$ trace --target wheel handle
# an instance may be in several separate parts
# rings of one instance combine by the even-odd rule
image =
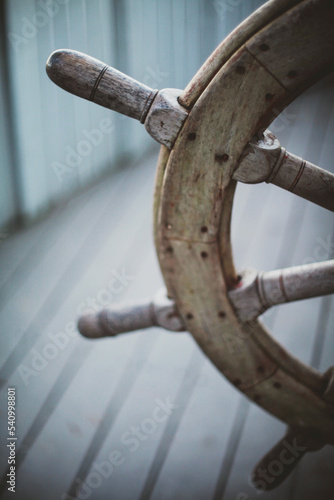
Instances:
[[[173,145],[178,134],[188,114],[187,110],[178,103],[178,98],[182,91],[177,89],[154,90],[119,71],[94,58],[73,50],[61,49],[52,53],[46,62],[46,71],[51,80],[61,88],[73,94],[112,110],[136,119],[142,123],[153,138],[170,149]]]

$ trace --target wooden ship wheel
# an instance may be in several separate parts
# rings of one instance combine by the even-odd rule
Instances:
[[[319,449],[326,443],[334,444],[334,366],[323,374],[304,364],[287,352],[270,334],[258,318],[268,308],[281,303],[334,293],[334,260],[267,272],[248,270],[237,273],[234,266],[230,237],[230,223],[236,182],[255,183],[272,183],[334,212],[334,175],[287,152],[267,128],[280,112],[308,87],[334,69],[334,2],[327,0],[270,0],[256,11],[230,34],[217,48],[183,91],[174,89],[153,90],[93,58],[71,50],[58,50],[51,55],[47,63],[48,76],[59,86],[77,95],[141,121],[153,138],[162,144],[158,162],[154,200],[154,240],[166,288],[151,301],[120,306],[82,317],[79,321],[79,331],[87,337],[98,338],[157,325],[175,331],[188,330],[207,356],[232,384],[254,402],[288,425],[287,435],[256,465],[253,475],[254,484],[261,489],[261,470],[278,459],[284,464],[284,469],[266,489],[272,488],[281,483],[305,452]],[[297,459],[284,461],[284,446],[288,442],[302,450]]]

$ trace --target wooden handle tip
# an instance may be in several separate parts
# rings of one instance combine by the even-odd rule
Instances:
[[[80,52],[68,49],[60,49],[53,52],[49,57],[46,64],[46,71],[50,79],[57,85],[63,89],[73,94],[88,100],[92,100],[92,92],[102,69],[105,67],[105,64],[95,59]]]
[[[87,338],[93,339],[103,337],[104,333],[99,322],[98,315],[96,314],[86,314],[81,316],[78,322],[78,329],[81,334],[82,335]]]
[[[46,70],[47,74],[52,81],[57,84],[58,79],[61,75],[64,62],[66,56],[69,51],[65,49],[60,49],[51,53],[46,63]]]

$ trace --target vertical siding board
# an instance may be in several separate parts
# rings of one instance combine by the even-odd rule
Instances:
[[[57,155],[59,146],[59,95],[56,88],[50,89],[49,80],[44,69],[46,59],[55,46],[55,41],[54,18],[50,17],[48,24],[43,30],[38,30],[36,35],[37,39],[37,47],[36,54],[38,69],[38,73],[40,92],[40,109],[43,126],[40,131],[43,147],[43,162],[41,165],[45,182],[44,190],[48,198],[48,205],[52,206],[53,202],[62,194],[62,190],[61,185],[52,166],[53,161],[57,159]],[[37,130],[31,130],[30,133],[35,134]],[[23,164],[22,168],[26,168]]]
[[[175,44],[172,36],[173,32],[172,3],[155,2],[156,6],[155,13],[155,21],[153,18],[151,23],[155,23],[156,30],[155,35],[156,42],[155,49],[155,60],[147,64],[146,69],[148,72],[150,68],[155,71],[155,75],[152,75],[151,85],[157,88],[179,87],[179,83],[175,78],[175,66],[174,57],[179,50],[179,49]]]
[[[4,99],[4,90],[2,81],[0,81],[0,149],[1,153],[0,174],[1,178],[0,187],[0,227],[4,226],[10,222],[15,216],[14,187],[11,170],[12,166],[11,156],[9,148],[8,135],[6,128],[7,116]]]
[[[76,132],[75,143],[74,149],[79,153],[80,163],[73,173],[76,180],[76,186],[84,185],[85,178],[93,177],[92,166],[93,162],[92,159],[95,155],[95,149],[87,139],[85,134],[91,130],[91,104],[81,99],[74,99],[74,128]],[[74,49],[84,53],[92,53],[92,49],[88,46],[87,35],[87,23],[86,0],[80,0],[68,4],[69,12],[69,27],[71,31],[71,36],[72,40],[71,45]]]
[[[101,59],[107,62],[110,61],[111,65],[115,64],[117,57],[117,48],[114,31],[115,21],[115,12],[111,4],[110,0],[100,0],[100,7],[99,14],[101,30],[101,41],[99,49],[101,52]],[[112,121],[113,127],[112,131],[105,140],[104,159],[106,170],[112,162],[115,167],[121,155],[118,138],[118,124],[121,118],[121,115],[105,113],[105,112],[101,107],[101,114],[102,118],[107,117]],[[92,38],[94,37],[94,33],[92,32]]]
[[[96,2],[85,1],[86,14],[85,18],[87,51],[95,57],[111,65],[114,58],[114,47],[111,39],[112,21],[111,17],[112,12],[108,4],[105,0],[99,0]],[[87,103],[90,111],[90,124],[88,131],[93,132],[97,138],[97,146],[94,145],[91,157],[91,169],[89,173],[93,178],[99,176],[108,168],[113,168],[117,154],[117,145],[114,130],[111,134],[102,133],[101,143],[95,131],[98,130],[101,132],[101,124],[103,120],[107,119],[114,122],[115,118],[113,113],[99,106],[91,105]]]
[[[43,141],[40,133],[43,128],[40,105],[40,89],[38,61],[36,57],[37,45],[37,38],[33,28],[31,28],[31,37],[25,37],[26,42],[16,46],[16,51],[13,46],[10,56],[10,80],[15,100],[13,104],[19,141],[18,147],[19,159],[19,175],[23,186],[22,195],[22,206],[23,216],[28,219],[38,216],[40,212],[48,208],[48,199],[45,187],[45,172],[43,168]],[[33,0],[29,0],[23,3],[17,0],[8,1],[8,30],[22,37],[22,31],[33,18],[35,7]],[[41,28],[35,28],[36,32]]]
[[[152,27],[148,25],[145,15],[146,5],[150,0],[142,0],[138,1],[132,0],[126,0],[125,4],[126,8],[126,29],[128,48],[128,66],[130,76],[138,80],[142,80],[144,76],[142,71],[145,66],[146,54],[144,53],[143,34],[147,29],[150,35]],[[143,150],[150,144],[152,144],[152,140],[147,134],[146,130],[137,122],[126,119],[123,124],[128,127],[129,132],[127,135],[125,146],[125,152],[131,155],[131,150],[138,152]],[[151,45],[156,44],[156,40],[151,39]]]
[[[0,7],[0,16],[3,16],[0,20],[0,74],[5,76],[0,79],[0,149],[1,153],[0,172],[0,227],[9,226],[11,222],[15,219],[17,207],[16,206],[15,183],[15,155],[13,149],[15,145],[14,139],[11,135],[12,119],[9,101],[10,97],[8,85],[8,78],[6,65],[7,61],[6,46],[8,42],[6,38],[4,19],[5,14],[2,3]]]
[[[123,72],[132,76],[129,61],[129,52],[128,25],[128,11],[127,0],[121,2],[114,0],[110,3],[112,14],[111,18],[112,34],[112,38],[115,49],[112,59],[108,63]],[[116,113],[112,113],[112,118],[115,128],[113,132],[117,146],[116,160],[122,161],[131,154],[131,141],[134,125],[133,121],[123,116]]]
[[[184,0],[179,1],[177,0],[171,0],[171,8],[172,6],[171,15],[172,32],[173,44],[173,54],[174,76],[175,86],[183,89],[187,83],[185,72],[185,54],[183,48],[184,39],[186,35],[185,31],[186,27],[184,3]]]
[[[201,11],[200,18],[201,22],[200,33],[201,36],[200,41],[200,59],[204,62],[210,55],[214,50],[221,40],[217,38],[218,24],[217,14],[212,2],[206,2],[205,0],[201,0],[200,4]]]
[[[227,15],[227,10],[226,3],[221,0],[214,0],[213,4],[215,9],[217,21],[217,46],[228,34],[228,27],[229,27]]]
[[[40,58],[40,70],[45,88],[45,108],[44,112],[46,116],[44,123],[45,129],[45,142],[51,145],[47,149],[44,168],[48,172],[49,190],[49,194],[53,204],[59,203],[59,201],[68,197],[77,185],[75,167],[68,172],[64,172],[57,175],[57,168],[63,166],[69,168],[69,164],[66,160],[66,146],[75,147],[74,111],[74,97],[51,84],[44,70],[45,62],[49,54],[57,48],[70,46],[71,42],[71,32],[68,19],[68,5],[60,6],[58,11],[50,23],[50,27],[52,35],[51,44],[46,35],[40,41],[43,48],[43,53]]]

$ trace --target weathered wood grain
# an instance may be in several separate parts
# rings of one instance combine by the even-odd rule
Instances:
[[[319,167],[290,153],[285,152],[282,163],[275,173],[270,182],[297,195],[322,207],[334,212],[334,174]]]
[[[270,30],[262,30],[246,43],[246,47],[267,70],[287,89],[291,91],[298,89],[306,82],[319,80],[321,76],[333,69],[334,47],[334,33],[333,29],[334,9],[334,3],[330,0],[301,2],[297,7],[293,8],[284,16],[285,22],[278,21],[271,23]]]
[[[145,124],[145,128],[153,138],[166,147],[171,148],[188,114],[187,110],[179,104],[178,100],[181,90],[173,89],[154,90],[98,60],[77,51],[62,49],[54,52],[50,55],[46,64],[46,70],[48,75],[53,82],[68,92],[125,115],[136,119]]]
[[[243,150],[242,144],[247,144],[256,132],[261,115],[265,115],[269,118],[274,103],[266,101],[265,95],[274,89],[276,98],[282,98],[286,91],[246,50],[242,49],[238,54],[238,60],[234,58],[226,64],[224,74],[220,71],[217,76],[200,98],[197,107],[190,114],[169,159],[169,175],[165,177],[163,190],[170,195],[170,202],[166,204],[161,221],[162,226],[167,229],[168,238],[179,238],[185,240],[214,241],[218,234],[224,196],[233,171]],[[256,84],[258,89],[252,91],[253,107],[249,102],[249,88],[254,89]],[[175,214],[175,197],[177,201],[177,218]],[[209,134],[215,134],[215,138],[211,139]],[[191,224],[187,221],[192,220]]]
[[[171,149],[188,114],[187,110],[179,104],[178,100],[181,90],[175,89],[162,89],[156,96],[147,114],[145,121],[145,127],[149,134],[156,140],[168,148]]]
[[[233,178],[238,181],[250,184],[264,182],[271,182],[270,178],[274,176],[278,167],[280,167],[283,160],[285,151],[283,151],[279,142],[275,135],[268,130],[266,130],[260,138],[256,137],[252,138],[245,150],[242,157],[233,174]]]
[[[239,48],[255,34],[272,21],[291,8],[300,2],[300,0],[273,0],[270,2],[265,3],[262,7],[258,9],[235,29],[217,48],[198,71],[182,93],[180,97],[180,103],[190,110],[215,75],[220,69]]]
[[[63,89],[73,94],[105,107],[144,122],[148,110],[157,92],[117,70],[96,59],[77,51],[62,49],[56,51],[51,54],[46,64],[46,70],[48,75],[53,82]]]

